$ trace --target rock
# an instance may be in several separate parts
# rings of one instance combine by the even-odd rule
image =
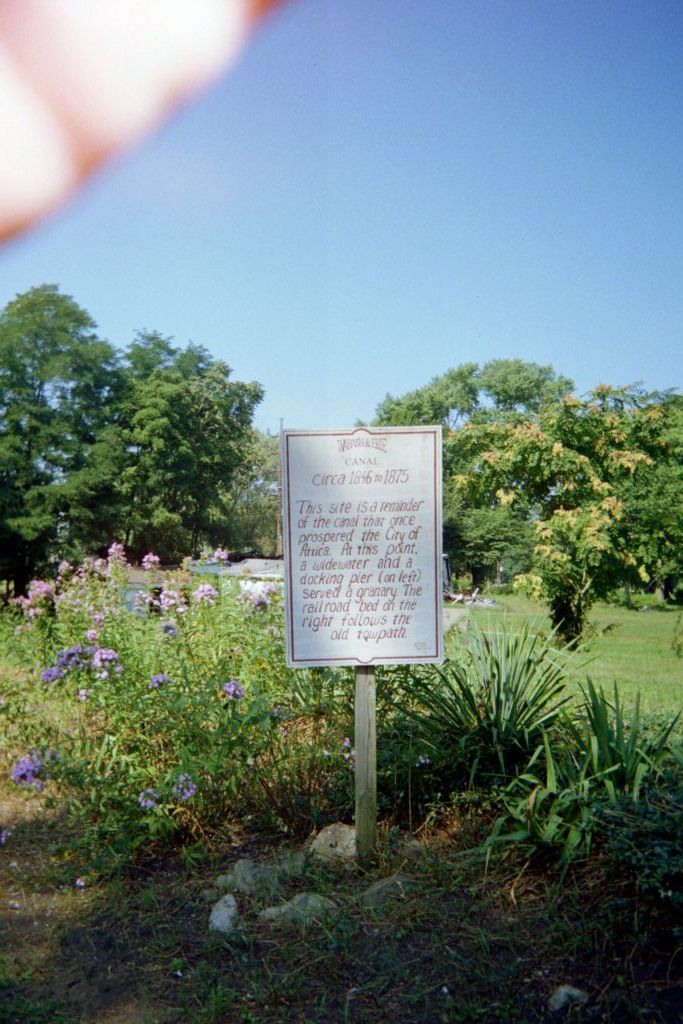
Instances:
[[[315,893],[299,893],[286,903],[276,907],[269,907],[259,913],[259,919],[277,926],[303,925],[318,921],[329,916],[337,910],[337,906],[332,900]]]
[[[277,862],[277,866],[282,877],[286,879],[291,879],[299,877],[304,872],[306,865],[306,854],[302,851],[291,851],[280,858]]]
[[[277,865],[259,863],[247,858],[242,858],[235,863],[232,872],[218,877],[215,884],[220,891],[227,892],[237,892],[247,894],[270,892],[276,890],[279,880],[280,870]]]
[[[375,909],[381,907],[387,900],[399,897],[405,898],[409,890],[415,886],[414,880],[405,875],[397,874],[376,881],[361,894],[360,900],[362,905],[369,909]]]
[[[348,865],[356,861],[356,833],[354,827],[341,823],[334,823],[321,830],[316,836],[310,846],[311,855],[325,862],[338,865]]]
[[[425,847],[413,836],[408,834],[400,837],[397,843],[396,850],[397,855],[412,863],[419,861],[425,856]]]
[[[589,994],[582,990],[568,984],[564,984],[557,987],[551,996],[548,1001],[548,1009],[554,1012],[558,1011],[571,1005],[584,1004],[589,998]]]
[[[223,934],[233,934],[239,930],[240,921],[240,917],[235,897],[229,894],[222,897],[213,907],[210,914],[209,923],[209,929],[213,931],[217,931]]]

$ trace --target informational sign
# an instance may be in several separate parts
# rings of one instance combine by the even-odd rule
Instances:
[[[288,665],[293,666],[442,662],[441,431],[440,426],[334,430],[284,430],[281,439]]]

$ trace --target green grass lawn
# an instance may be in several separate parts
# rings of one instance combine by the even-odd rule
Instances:
[[[676,654],[674,639],[682,635],[681,608],[652,606],[650,611],[634,610],[599,603],[592,609],[586,638],[575,656],[571,682],[577,686],[589,676],[595,684],[611,691],[616,680],[620,696],[631,704],[640,691],[642,708],[649,713],[678,712],[683,706],[683,658]],[[543,632],[549,630],[550,624],[545,607],[517,594],[496,597],[496,607],[492,609],[472,608],[471,613],[484,628],[502,621],[512,624],[530,620]]]

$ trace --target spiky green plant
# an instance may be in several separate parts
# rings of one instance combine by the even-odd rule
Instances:
[[[554,634],[543,636],[533,633],[527,623],[519,632],[506,628],[489,634],[474,624],[459,658],[447,661],[419,681],[419,706],[414,713],[416,729],[443,763],[459,762],[472,777],[493,775],[505,781],[526,763],[542,740],[543,732],[552,726],[569,697],[563,695],[570,646],[557,650]]]
[[[635,704],[629,716],[620,700],[615,682],[613,704],[608,700],[601,687],[596,689],[589,677],[583,696],[582,716],[573,730],[574,738],[593,775],[601,777],[608,798],[612,803],[620,796],[629,796],[634,800],[638,799],[643,781],[649,772],[660,764],[667,752],[669,738],[678,720],[679,714],[666,726],[655,731],[644,726],[640,711],[640,693],[637,694]]]
[[[655,728],[641,721],[639,696],[629,718],[619,699],[616,684],[613,704],[588,680],[583,702],[574,721],[566,720],[564,730],[556,735],[554,745],[546,732],[527,769],[509,784],[504,800],[505,813],[498,818],[487,844],[489,850],[498,843],[521,842],[534,848],[553,847],[559,850],[564,870],[576,854],[586,855],[590,852],[594,833],[604,807],[621,801],[622,809],[628,803],[635,808],[640,798],[643,783],[661,764],[669,752],[669,739],[678,719],[678,714],[668,725]]]

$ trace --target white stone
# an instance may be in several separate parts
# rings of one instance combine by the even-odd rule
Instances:
[[[288,902],[279,906],[270,907],[260,912],[258,916],[260,920],[276,925],[301,925],[321,920],[337,910],[337,906],[332,900],[315,893],[299,893]]]
[[[292,851],[283,855],[277,862],[277,866],[282,876],[287,879],[297,878],[304,872],[306,865],[306,854],[302,851]]]
[[[415,882],[407,876],[400,874],[396,874],[376,881],[361,894],[360,900],[363,906],[369,909],[374,909],[383,905],[387,900],[400,897],[405,898],[409,890],[414,887]]]
[[[341,823],[334,823],[321,830],[314,839],[310,848],[311,855],[326,862],[334,864],[350,864],[356,860],[356,831],[354,827]]]
[[[240,917],[235,897],[229,894],[222,897],[212,908],[209,919],[209,929],[215,931],[225,934],[231,934],[238,930],[240,921]]]
[[[568,984],[564,984],[557,987],[551,996],[548,1001],[548,1008],[554,1012],[562,1009],[570,1005],[581,1004],[585,1003],[589,998],[589,993]]]
[[[254,893],[266,891],[271,891],[277,887],[280,870],[276,865],[261,864],[247,858],[242,858],[236,862],[231,873],[219,876],[216,880],[216,885],[220,891],[232,891],[242,893]]]

